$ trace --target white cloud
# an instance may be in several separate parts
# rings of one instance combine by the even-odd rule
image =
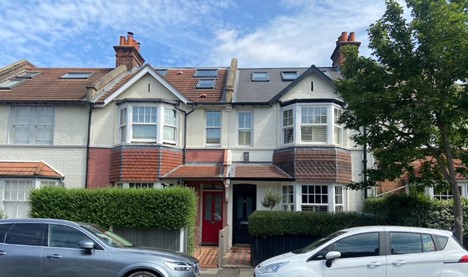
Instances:
[[[259,27],[251,33],[241,34],[237,29],[226,29],[218,30],[217,35],[218,46],[214,49],[211,59],[213,64],[225,64],[233,57],[238,58],[240,66],[250,67],[275,66],[309,66],[313,64],[324,66],[331,65],[330,57],[334,48],[337,37],[344,31],[350,32],[355,31],[357,35],[357,40],[362,42],[361,53],[368,55],[367,44],[367,35],[366,31],[370,24],[375,22],[384,13],[384,3],[373,0],[357,0],[353,1],[341,0],[331,0],[327,1],[319,0],[310,1],[302,0],[287,0],[283,2],[285,6],[294,9],[293,13],[274,18],[264,26]]]

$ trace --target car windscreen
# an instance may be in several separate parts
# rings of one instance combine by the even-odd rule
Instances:
[[[347,233],[344,231],[339,231],[317,240],[309,244],[302,248],[301,248],[294,251],[292,252],[296,254],[301,254],[306,253],[318,248],[324,244],[328,242],[336,237],[345,233]]]
[[[84,224],[81,225],[81,226],[96,236],[101,241],[107,245],[109,246],[121,248],[125,247],[129,247],[133,246],[133,244],[127,241],[127,240],[112,232],[96,225]]]

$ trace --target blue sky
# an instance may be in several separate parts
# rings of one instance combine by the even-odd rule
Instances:
[[[384,0],[141,0],[137,1],[121,0],[0,0],[0,34],[1,40],[0,67],[25,59],[39,67],[115,67],[115,59],[113,47],[119,43],[119,36],[126,35],[128,31],[134,32],[136,40],[141,43],[141,53],[147,62],[154,66],[182,67],[229,66],[231,58],[236,57],[241,67],[302,66],[331,66],[330,56],[335,46],[336,39],[343,31],[356,32],[357,40],[362,42],[360,52],[369,57],[367,28],[382,16],[385,10]]]

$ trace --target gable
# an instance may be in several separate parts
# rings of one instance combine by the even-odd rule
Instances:
[[[116,99],[132,98],[127,95],[121,96],[122,94],[126,94],[127,90],[131,90],[129,94],[137,97],[138,98],[148,99],[149,98],[158,98],[147,94],[152,92],[152,86],[157,88],[161,91],[165,91],[172,94],[172,96],[186,104],[190,101],[182,94],[163,77],[160,75],[152,68],[148,64],[140,70],[134,74],[129,75],[128,80],[125,77],[125,82],[109,95],[105,94],[103,104],[105,106],[111,102]],[[148,84],[150,84],[150,88],[148,93]],[[145,92],[147,93],[145,97]]]
[[[154,78],[151,74],[147,73],[139,79],[137,80],[129,87],[119,95],[115,98],[118,100],[129,99],[146,99],[150,98],[152,99],[175,100],[180,100],[176,95],[160,82]]]
[[[282,102],[287,101],[299,99],[340,99],[335,93],[334,87],[332,81],[328,80],[317,74],[312,73],[302,79],[288,90],[279,100]]]

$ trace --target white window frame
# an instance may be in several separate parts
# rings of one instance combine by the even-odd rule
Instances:
[[[205,140],[206,145],[221,145],[222,135],[221,129],[222,123],[222,112],[220,111],[210,111],[210,110],[205,112]],[[214,130],[214,131],[218,130],[219,134],[219,142],[208,142],[209,138],[208,133]],[[218,113],[219,115],[219,125],[216,125],[216,121],[215,123],[214,120],[210,120],[213,122],[210,122],[209,114],[211,114],[212,113]]]
[[[237,134],[238,141],[238,145],[243,146],[253,146],[253,111],[249,110],[240,110],[242,111],[238,111],[238,136]],[[241,135],[249,138],[250,143],[243,143],[241,137]],[[249,117],[247,118],[249,119],[245,120],[245,116]]]
[[[10,113],[9,138],[9,144],[19,144],[26,145],[30,144],[37,145],[52,145],[54,140],[55,108],[52,106],[27,106],[20,105],[16,106],[12,106]],[[25,135],[28,139],[20,140],[16,140],[16,132],[20,131],[19,113],[22,111],[27,111],[28,115],[22,115],[25,117],[25,121],[21,123],[22,128],[24,128]],[[39,138],[41,132],[47,132],[46,137],[50,137],[46,141]],[[45,116],[40,116],[43,111],[46,112]]]
[[[156,143],[158,138],[158,130],[159,122],[160,118],[158,114],[160,107],[152,105],[135,105],[131,107],[131,119],[132,137],[131,135],[132,142],[152,142]],[[154,138],[136,138],[134,128],[137,126],[154,126],[155,130]],[[144,117],[143,121],[135,121],[135,112],[136,108],[138,110],[143,109],[143,117]],[[147,109],[149,109],[150,113],[148,116],[146,113]],[[142,115],[139,113],[137,113],[136,117],[140,117]],[[154,122],[151,117],[154,115],[155,117]],[[150,117],[148,122],[146,117]],[[152,113],[153,109],[155,113]]]
[[[164,114],[163,135],[163,142],[166,143],[172,144],[176,144],[178,136],[178,113],[176,109],[174,108],[164,107]],[[172,136],[174,137],[168,138],[166,135],[166,131],[167,131],[170,130],[173,135]]]
[[[118,110],[117,116],[119,119],[118,123],[119,133],[119,141],[123,144],[127,143],[130,144],[147,143],[177,145],[179,134],[179,117],[180,113],[173,106],[161,104],[151,104],[153,103],[143,104],[140,103],[136,104],[129,103],[121,106]],[[147,123],[133,122],[133,110],[137,107],[148,107],[156,109],[156,121]],[[134,134],[133,130],[135,125],[154,125],[156,129],[156,136],[153,138],[134,138]],[[165,129],[169,128],[172,129],[174,133],[174,139],[168,138],[165,134]],[[174,112],[175,116],[175,120],[168,120],[165,114],[170,112]]]
[[[282,110],[282,118],[281,116],[282,122],[282,131],[281,136],[282,140],[282,144],[289,144],[294,143],[295,139],[294,128],[295,123],[295,113],[294,108],[290,108]]]
[[[301,134],[300,139],[301,143],[327,143],[328,139],[328,128],[329,130],[328,123],[329,123],[328,116],[328,107],[321,105],[319,106],[301,106],[300,112],[301,112],[300,126],[300,130]],[[305,140],[303,136],[303,128],[311,128],[311,140]],[[324,129],[325,140],[321,140],[317,139],[317,134],[316,130],[322,129],[323,127]],[[306,110],[311,112],[310,116],[308,113],[307,118],[311,118],[311,121],[304,121],[304,113]],[[325,112],[325,114],[322,113]],[[325,122],[322,121],[325,120]]]
[[[286,186],[282,186],[282,206],[283,210],[288,211],[293,211],[295,210],[294,191],[294,185],[284,185]]]
[[[342,112],[341,106],[331,103],[305,103],[300,104],[290,105],[281,109],[281,144],[284,145],[294,144],[303,145],[315,145],[332,144],[347,147],[348,145],[347,131],[344,126],[336,123],[338,117]],[[286,125],[285,113],[292,111],[293,116],[292,121],[292,125]],[[312,137],[308,138],[304,138],[304,129],[308,128],[309,133]],[[314,136],[314,127],[322,128],[321,133],[316,133]],[[320,139],[315,135],[325,136],[325,139]],[[287,131],[291,138],[287,139]],[[310,115],[305,114],[305,112],[310,112]]]
[[[345,187],[341,185],[334,185],[333,197],[334,203],[333,201],[334,207],[332,207],[332,210],[336,212],[344,212],[345,210],[345,196],[346,190],[345,192]]]
[[[295,205],[296,209],[302,211],[325,212],[341,212],[347,211],[347,191],[346,186],[337,184],[330,184],[326,185],[322,184],[306,184],[297,184],[297,190],[295,194],[297,201]],[[320,193],[315,193],[315,190],[311,191],[308,189],[311,187],[318,187],[318,186],[322,187]],[[313,197],[313,202],[304,202],[304,196],[309,198],[309,196]],[[305,195],[303,192],[303,187],[307,187],[307,192]],[[328,200],[325,202],[322,197],[326,195]]]
[[[0,179],[0,209],[2,209],[9,218],[28,217],[27,213],[30,209],[29,204],[29,194],[31,190],[47,185],[53,185],[57,186],[62,184],[59,180],[53,179],[25,178],[7,178],[3,179]],[[16,195],[7,195],[7,190],[9,185],[15,185],[17,189],[16,191]],[[26,187],[22,190],[17,187],[22,185]],[[6,209],[6,205],[12,205],[17,207],[11,207]],[[14,214],[11,214],[11,208],[15,208]],[[19,198],[18,192],[22,192],[22,194]]]

